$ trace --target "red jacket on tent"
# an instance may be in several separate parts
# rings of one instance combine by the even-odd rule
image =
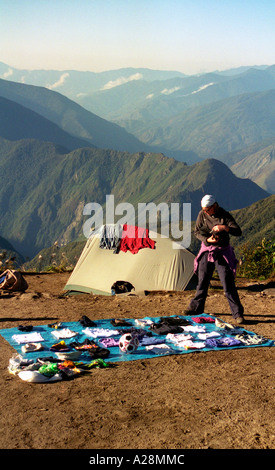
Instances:
[[[155,241],[149,238],[149,230],[144,228],[124,224],[123,227],[122,237],[120,246],[120,250],[124,252],[130,251],[131,253],[136,254],[140,249],[144,248],[148,248],[155,249]]]

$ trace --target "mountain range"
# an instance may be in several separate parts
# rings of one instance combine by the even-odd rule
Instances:
[[[105,148],[117,148],[121,150],[135,151],[140,150],[141,143],[133,136],[127,133],[124,129],[97,116],[60,94],[42,87],[38,87],[11,82],[0,79],[0,96],[9,101],[4,103],[6,108],[5,113],[7,113],[7,105],[12,106],[13,101],[14,102],[28,110],[35,113],[48,121],[47,127],[54,124],[61,130],[83,141],[76,147],[91,146],[97,146]],[[21,115],[13,114],[14,120],[14,127],[16,127],[15,136],[22,125],[22,109]],[[42,132],[45,127],[41,125],[38,126]],[[73,148],[69,145],[68,147],[64,141],[65,148]],[[30,120],[30,112],[26,119]],[[33,127],[31,123],[25,127]],[[45,140],[53,141],[45,136]]]
[[[189,76],[177,71],[165,71],[133,68],[114,70],[99,73],[74,71],[28,70],[19,70],[0,62],[0,95],[16,102],[40,114],[50,120],[75,137],[87,140],[88,144],[103,148],[113,148],[124,151],[162,152],[167,156],[192,164],[206,158],[216,158],[227,164],[237,176],[244,177],[246,175],[270,193],[275,192],[274,173],[274,157],[268,148],[274,144],[274,112],[275,66],[262,66],[244,67],[223,71]],[[261,157],[265,153],[265,165],[261,166]],[[242,151],[246,152],[245,161],[242,157]],[[244,160],[241,165],[235,166],[240,160]],[[255,172],[251,171],[251,167],[255,168]]]
[[[83,106],[92,112],[108,120],[115,118],[126,119],[135,113],[147,107],[148,113],[152,112],[155,118],[160,116],[165,117],[176,114],[191,106],[196,106],[244,93],[250,92],[263,91],[274,88],[275,66],[267,66],[242,67],[221,72],[215,72],[189,76],[177,71],[152,70],[141,68],[126,68],[95,73],[70,70],[59,71],[55,70],[20,70],[0,62],[0,77],[6,80],[44,87],[60,93]],[[155,115],[155,110],[163,106],[164,114]]]
[[[86,219],[83,215],[83,209],[86,203],[95,202],[105,206],[106,195],[114,195],[115,203],[128,202],[137,208],[139,202],[158,204],[176,202],[180,204],[191,203],[193,221],[199,209],[201,198],[205,192],[212,192],[214,187],[218,201],[230,210],[247,206],[260,199],[267,197],[269,194],[250,180],[237,178],[225,164],[217,160],[207,159],[192,165],[188,165],[167,157],[162,154],[142,153],[133,154],[111,150],[80,148],[65,154],[63,148],[50,143],[29,139],[13,142],[1,138],[0,143],[0,207],[1,213],[0,234],[11,242],[15,249],[25,256],[32,257],[43,248],[52,245],[55,240],[65,244],[83,235],[82,229]]]
[[[83,238],[83,209],[86,203],[97,202],[104,207],[106,194],[114,194],[116,204],[127,201],[136,207],[139,202],[191,203],[193,221],[200,207],[200,198],[207,192],[214,192],[220,204],[230,210],[242,209],[268,197],[274,192],[274,103],[275,98],[274,79],[274,67],[262,67],[189,77],[179,73],[144,69],[125,69],[97,74],[77,72],[68,74],[55,71],[31,71],[23,76],[0,63],[0,127],[0,234],[24,257],[33,257],[56,241],[63,245]],[[115,109],[117,115],[112,122],[88,109],[90,97],[94,103],[100,96],[102,112],[105,106]],[[91,94],[85,98],[80,90],[85,82]],[[40,84],[28,84],[11,81],[17,77],[19,81],[35,80]],[[152,96],[146,98],[147,109],[143,106],[141,97],[150,91]],[[56,91],[70,88],[71,97]],[[270,204],[270,214],[274,213],[274,199]],[[186,109],[181,103],[189,96]],[[77,94],[79,102],[71,98]]]
[[[205,105],[191,108],[167,120],[162,120],[157,126],[144,129],[137,132],[139,139],[150,145],[159,145],[178,150],[190,150],[196,152],[201,158],[220,157],[239,150],[258,142],[275,142],[275,88],[267,91],[254,93],[246,93]]]

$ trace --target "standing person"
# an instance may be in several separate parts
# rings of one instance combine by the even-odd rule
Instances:
[[[195,296],[191,301],[189,307],[184,313],[189,315],[203,313],[209,285],[215,268],[217,271],[230,307],[233,318],[236,323],[240,324],[244,322],[243,314],[244,310],[239,298],[235,282],[235,278],[237,263],[233,248],[230,244],[229,235],[240,236],[242,232],[239,226],[234,219],[231,214],[218,205],[217,201],[213,195],[205,195],[201,201],[201,205],[202,209],[199,213],[196,222],[194,234],[201,242],[201,247],[194,263],[194,270],[198,277],[198,283]]]

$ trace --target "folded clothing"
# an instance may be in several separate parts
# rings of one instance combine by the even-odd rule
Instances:
[[[40,365],[40,369],[39,367],[38,372],[49,377],[51,377],[54,375],[59,373],[58,364],[56,363],[49,363],[51,364],[44,363],[46,364]]]
[[[64,341],[60,341],[60,342],[55,344],[50,347],[50,351],[59,352],[67,352],[71,350],[72,349],[68,346],[66,344]]]
[[[12,338],[15,341],[19,344],[28,343],[40,342],[45,341],[39,332],[32,332],[34,333],[23,334],[13,335]]]
[[[205,340],[209,338],[216,337],[220,337],[220,333],[219,332],[211,331],[213,332],[205,333],[199,333],[198,336],[199,339]]]
[[[121,335],[127,334],[131,334],[133,336],[137,336],[139,340],[144,336],[152,336],[152,334],[151,332],[144,329],[132,327],[133,328],[127,329],[118,329],[118,333]]]
[[[155,324],[154,322],[154,324],[150,326],[150,329],[154,331],[154,333],[158,334],[159,335],[166,335],[170,333],[182,333],[183,331],[183,327],[174,325],[162,324]]]
[[[98,341],[104,346],[108,348],[109,347],[119,346],[119,339],[116,339],[112,337],[108,337],[110,338],[102,338]]]
[[[204,326],[190,325],[191,326],[186,326],[182,327],[182,328],[184,332],[197,333],[202,333],[206,332],[206,330]]]
[[[201,342],[197,342],[193,340],[193,336],[189,334],[188,335],[181,333],[183,334],[168,334],[166,337],[167,340],[173,342],[173,344],[177,347],[188,350],[186,349],[201,349],[205,347],[205,343]]]
[[[215,319],[211,317],[203,317],[197,316],[199,317],[192,317],[192,320],[196,323],[215,323]]]
[[[40,364],[44,364],[45,362],[49,362],[58,363],[63,361],[55,357],[51,356],[45,356],[47,357],[43,357],[37,358],[37,362]]]
[[[172,352],[175,352],[170,346],[164,343],[160,343],[162,344],[154,345],[150,345],[146,346],[146,350],[158,355],[162,355],[169,354]]]
[[[83,332],[85,335],[90,336],[94,338],[100,338],[112,336],[119,335],[119,331],[117,330],[112,330],[105,328],[90,328],[88,327],[84,329]]]
[[[81,355],[82,351],[70,350],[72,351],[60,352],[60,351],[55,353],[59,359],[64,360],[75,360],[79,359],[80,355]]]
[[[153,321],[149,319],[145,319],[145,318],[143,319],[135,319],[135,323],[139,326],[143,326],[141,327],[147,326],[151,326],[149,325],[153,324]]]
[[[109,364],[104,361],[104,360],[100,358],[92,360],[90,363],[76,362],[75,361],[75,365],[77,368],[78,366],[80,370],[89,370],[92,368],[105,368],[109,367]]]
[[[77,350],[89,350],[93,349],[98,348],[98,346],[94,341],[87,338],[81,343],[76,341],[74,341],[70,343],[70,347],[71,347]]]
[[[184,341],[190,340],[192,339],[192,335],[187,335],[183,333],[177,334],[173,334],[169,333],[168,335],[167,333],[166,339],[171,342],[176,343]]]
[[[176,342],[176,346],[183,348],[187,350],[192,349],[201,349],[205,348],[205,343],[203,342],[198,342],[190,340],[185,340],[187,341],[181,341],[177,343]]]
[[[69,328],[64,328],[61,330],[56,330],[52,331],[52,335],[53,335],[58,339],[67,338],[67,339],[78,335],[78,333],[76,332],[71,331]]]
[[[23,345],[21,349],[23,353],[26,353],[39,351],[44,349],[43,345],[40,343],[28,343],[24,345]]]
[[[178,317],[180,316],[177,316],[173,317],[163,317],[156,323],[154,324],[160,325],[162,324],[174,326],[188,325],[191,323],[186,318]]]
[[[110,352],[107,348],[103,348],[99,347],[88,351],[89,355],[94,359],[103,358],[107,358],[109,356]]]
[[[206,347],[231,347],[240,345],[241,343],[242,342],[237,339],[232,337],[223,337],[225,338],[213,339],[207,339],[205,345],[206,343]]]
[[[159,344],[163,343],[163,338],[158,337],[154,336],[147,336],[145,335],[141,337],[139,341],[141,346],[151,345],[155,344]]]

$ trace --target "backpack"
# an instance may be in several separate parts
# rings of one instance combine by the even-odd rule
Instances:
[[[28,284],[20,272],[13,270],[7,269],[7,270],[3,272],[0,278],[0,290],[11,291],[24,291],[28,288]]]

